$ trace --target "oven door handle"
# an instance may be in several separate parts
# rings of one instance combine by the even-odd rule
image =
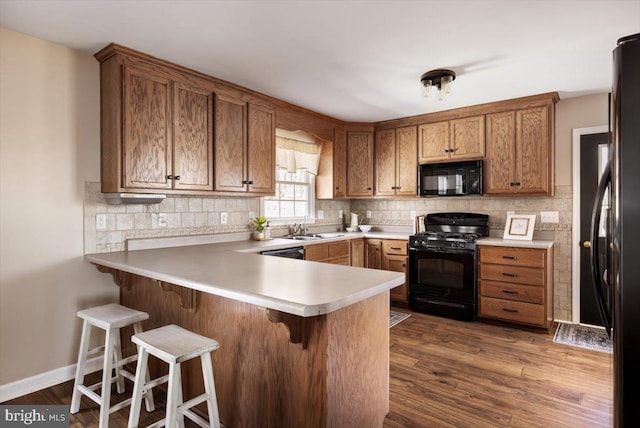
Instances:
[[[417,253],[422,252],[444,253],[453,254],[474,254],[476,250],[470,249],[454,249],[446,248],[430,247],[426,247],[412,248],[414,247],[408,249],[410,250],[408,251]]]

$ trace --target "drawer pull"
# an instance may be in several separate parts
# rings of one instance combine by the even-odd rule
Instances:
[[[502,275],[505,276],[514,278],[518,276],[517,274],[508,273],[504,273],[503,271]]]
[[[517,313],[519,311],[515,309],[503,308],[502,308],[502,311],[513,313]]]
[[[515,256],[502,256],[503,259],[516,260],[517,260],[517,257]]]
[[[503,293],[514,295],[517,295],[518,293],[517,291],[507,290],[502,290]]]
[[[398,251],[403,249],[400,247],[391,247],[392,250],[398,250]]]

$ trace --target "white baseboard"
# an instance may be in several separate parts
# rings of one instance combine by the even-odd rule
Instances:
[[[27,378],[16,381],[6,384],[0,386],[0,403],[59,384],[75,378],[76,364],[56,369]],[[87,360],[87,373],[101,370],[103,365],[103,358],[100,356]],[[47,404],[45,403],[37,403],[40,404]]]

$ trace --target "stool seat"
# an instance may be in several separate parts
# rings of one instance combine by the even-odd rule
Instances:
[[[112,382],[116,383],[118,393],[123,393],[125,389],[125,378],[134,381],[134,375],[125,369],[125,365],[136,361],[139,355],[135,354],[123,359],[120,332],[123,327],[132,326],[135,333],[142,333],[141,322],[150,318],[147,313],[122,306],[118,304],[109,304],[78,311],[77,316],[83,320],[82,334],[70,409],[71,414],[77,413],[80,409],[81,396],[84,395],[100,406],[99,427],[105,428],[109,427],[109,414],[128,406],[131,402],[131,398],[125,399],[112,406],[110,402]],[[102,380],[94,385],[84,385],[87,356],[103,352]],[[89,350],[90,335],[92,327],[100,328],[105,331],[105,345]],[[144,392],[146,407],[148,411],[155,410],[151,387]],[[144,374],[149,380],[148,368]],[[116,375],[112,377],[114,371]],[[99,389],[100,393],[95,392]]]
[[[204,353],[213,351],[219,349],[219,344],[216,340],[196,334],[190,331],[175,325],[168,325],[162,327],[137,334],[132,337],[132,342],[138,345],[144,345],[148,352],[153,355],[168,363],[180,363],[199,356]]]
[[[90,308],[78,311],[77,316],[89,322],[93,325],[103,329],[120,328],[149,319],[149,315],[147,313],[122,306],[118,304],[108,304],[106,305]]]
[[[138,346],[139,353],[128,425],[129,428],[138,428],[138,423],[142,397],[145,391],[162,383],[168,382],[166,411],[165,419],[157,422],[149,427],[167,426],[167,428],[184,427],[184,417],[187,417],[201,426],[219,428],[220,424],[211,359],[211,351],[219,349],[219,343],[215,340],[192,332],[176,325],[168,325],[151,330],[135,334],[132,338],[132,342]],[[205,393],[184,402],[182,392],[181,369],[181,363],[200,356]],[[143,379],[146,368],[149,354],[169,364],[169,374],[151,381]],[[208,421],[193,412],[190,408],[205,402],[207,403]]]

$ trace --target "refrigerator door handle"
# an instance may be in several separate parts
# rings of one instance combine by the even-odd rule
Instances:
[[[611,334],[611,315],[607,307],[604,292],[605,283],[601,269],[599,257],[600,242],[599,237],[599,230],[601,218],[602,206],[607,188],[611,181],[611,170],[610,163],[607,163],[599,183],[592,211],[591,222],[591,234],[590,239],[591,243],[590,252],[590,265],[592,277],[594,284],[597,304],[607,333],[610,338]]]

